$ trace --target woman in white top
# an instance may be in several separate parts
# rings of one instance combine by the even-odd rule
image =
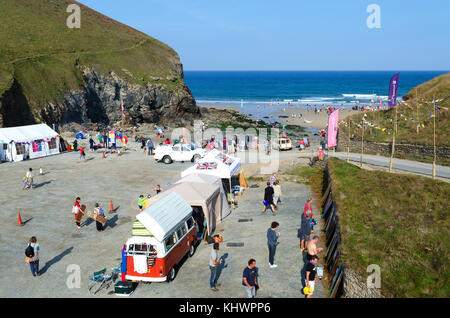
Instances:
[[[279,201],[281,204],[281,187],[279,181],[280,180],[276,180],[273,185],[274,192],[273,201],[276,207],[277,207]]]

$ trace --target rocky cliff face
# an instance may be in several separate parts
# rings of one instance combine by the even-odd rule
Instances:
[[[85,84],[80,90],[69,92],[60,103],[50,103],[40,111],[39,119],[49,124],[54,123],[63,124],[72,122],[83,123],[96,123],[102,125],[112,125],[123,120],[121,105],[123,100],[126,116],[126,122],[134,125],[142,123],[159,123],[183,125],[200,116],[200,112],[188,87],[184,84],[179,85],[173,90],[165,88],[163,84],[148,84],[144,86],[129,83],[112,72],[108,75],[104,76],[87,67],[81,69]]]

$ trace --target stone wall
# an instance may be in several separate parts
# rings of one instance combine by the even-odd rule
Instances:
[[[428,157],[433,158],[434,154],[433,146],[429,146],[406,144],[399,144],[395,143],[395,157]],[[364,141],[364,153],[385,156],[390,156],[392,149],[392,143],[379,143]],[[445,160],[450,160],[450,147],[436,147],[436,157]],[[343,134],[339,137],[338,144],[338,151],[347,151],[348,143],[348,137]],[[361,140],[354,139],[350,139],[350,152],[361,153]]]

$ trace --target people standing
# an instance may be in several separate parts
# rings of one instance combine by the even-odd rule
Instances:
[[[145,196],[141,194],[138,199],[138,206],[141,213],[143,210],[144,201],[147,199],[144,197]]]
[[[156,194],[158,194],[165,189],[161,188],[161,186],[159,184],[154,188],[151,190],[156,191]]]
[[[153,142],[150,137],[147,141],[147,145],[148,155],[153,155],[153,152],[154,146]]]
[[[80,210],[80,197],[77,197],[73,207],[72,209],[72,213],[74,213],[75,221],[78,229],[81,229],[81,225],[79,221],[78,220],[78,213],[83,213]]]
[[[92,138],[92,136],[89,140],[90,147],[90,151],[94,151],[94,144],[95,142]]]
[[[80,149],[80,157],[78,161],[79,161],[80,163],[82,158],[85,163],[86,161],[86,155],[84,150],[81,146]]]
[[[270,180],[270,186],[273,186],[275,182],[276,180],[277,182],[277,176],[275,172],[271,175],[269,182]]]
[[[40,245],[37,241],[36,237],[34,236],[30,238],[30,239],[25,253],[29,262],[32,275],[36,277],[37,276],[39,276],[39,253]],[[28,248],[29,247],[31,247],[31,250]]]
[[[32,168],[29,168],[29,172],[28,170],[25,177],[27,185],[26,188],[28,188],[29,187],[32,191],[33,187],[33,180],[34,174]]]
[[[312,239],[309,241],[308,245],[307,256],[307,260],[311,260],[313,256],[318,256],[318,253],[322,251],[324,249],[320,248],[317,248],[317,243],[319,239],[320,238],[316,235],[314,235]]]
[[[310,223],[311,229],[311,233],[314,233],[314,225],[318,224],[317,223],[313,218],[312,202],[312,198],[310,196],[304,206],[304,211],[303,215],[306,216],[306,212],[309,211],[310,211],[311,215]]]
[[[255,296],[256,290],[256,286],[258,286],[257,276],[257,272],[255,267],[256,263],[255,259],[250,259],[248,262],[248,266],[244,269],[243,273],[242,284],[244,287],[247,299],[248,298],[254,298]]]
[[[275,232],[277,231],[279,227],[279,223],[277,222],[272,222],[271,226],[267,231],[267,240],[269,252],[269,264],[270,268],[275,268],[279,265],[274,264],[274,258],[276,250],[278,244],[277,240],[280,235],[280,233]]]
[[[74,151],[77,151],[78,150],[77,146],[78,148],[78,143],[76,138],[73,143],[73,147]]]
[[[276,208],[277,208],[279,202],[281,205],[281,188],[279,180],[276,180],[273,187],[274,191],[274,199],[273,201]]]
[[[97,217],[102,216],[100,217],[105,217],[104,210],[100,207],[98,203],[95,204],[94,213],[94,218],[97,219]],[[97,232],[99,232],[103,231],[103,224],[97,220],[96,221],[96,226]]]
[[[273,203],[273,199],[274,191],[270,184],[270,182],[267,182],[267,187],[265,188],[264,197],[264,202],[263,200],[264,205],[262,213],[263,214],[265,213],[267,206],[270,206],[273,215],[275,216],[275,209]]]
[[[310,220],[311,218],[311,212],[307,210],[306,214],[302,214],[301,222],[301,226],[300,230],[301,234],[301,240],[300,249],[302,252],[306,252],[308,248],[308,243],[310,238],[311,230]]]
[[[306,273],[306,287],[311,288],[311,291],[307,294],[307,298],[312,298],[315,286],[315,282],[317,281],[316,272],[317,271],[316,266],[318,262],[318,258],[315,254],[308,262],[306,265],[305,269]]]
[[[210,286],[211,290],[216,291],[218,291],[217,287],[221,285],[217,283],[218,278],[217,275],[217,266],[221,264],[222,264],[222,260],[218,261],[218,255],[217,251],[219,250],[219,243],[214,243],[210,255],[209,267],[211,272],[210,281]]]

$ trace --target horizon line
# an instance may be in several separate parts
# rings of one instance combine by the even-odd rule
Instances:
[[[374,72],[450,72],[450,70],[415,70],[411,69],[397,70],[269,70],[263,70],[265,69],[257,70],[224,70],[216,69],[218,70],[210,69],[212,70],[192,69],[184,69],[183,71],[196,71],[200,72],[201,71],[208,72],[206,71],[223,72],[274,72],[272,71],[279,72],[369,72],[367,71]]]

